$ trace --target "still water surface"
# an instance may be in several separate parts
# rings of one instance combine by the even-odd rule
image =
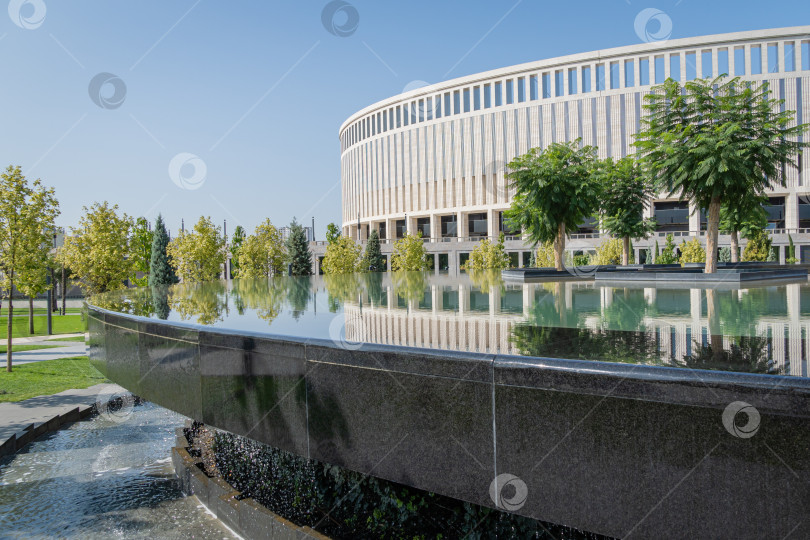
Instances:
[[[83,539],[102,538],[237,538],[200,505],[196,497],[185,497],[179,489],[169,456],[175,440],[174,429],[183,425],[184,417],[152,404],[146,403],[135,407],[125,420],[119,422],[96,416],[45,436],[29,445],[20,453],[0,460],[0,538],[79,538]]]

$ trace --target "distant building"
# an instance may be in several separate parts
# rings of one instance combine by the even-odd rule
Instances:
[[[314,236],[312,227],[305,226],[303,228],[304,232],[307,242],[311,242],[314,240]],[[291,233],[291,227],[285,226],[279,229],[283,240],[286,241],[289,237]]]

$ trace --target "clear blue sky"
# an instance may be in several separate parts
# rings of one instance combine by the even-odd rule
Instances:
[[[227,218],[229,233],[239,223],[250,230],[267,216],[279,227],[295,217],[308,224],[315,215],[317,236],[323,240],[326,223],[340,219],[338,126],[352,113],[376,101],[401,92],[411,81],[437,82],[490,69],[577,52],[640,43],[633,24],[643,8],[658,8],[672,21],[671,38],[808,24],[810,11],[806,0],[772,2],[671,0],[520,1],[411,1],[351,0],[360,22],[345,38],[329,33],[321,20],[326,1],[242,2],[219,0],[86,0],[79,2],[48,0],[11,0],[8,16],[0,9],[1,112],[0,163],[21,165],[25,174],[56,188],[62,211],[60,225],[76,225],[84,205],[108,199],[132,216],[163,214],[174,233],[183,217],[188,225],[204,213],[220,223]],[[169,163],[180,153],[196,154],[206,166],[204,181],[197,187],[193,161],[178,169],[195,190],[179,188],[169,176]],[[114,73],[126,86],[125,95],[111,83],[101,85],[100,107],[89,97],[89,83],[98,73]],[[353,23],[351,9],[344,9],[333,18],[338,28]]]

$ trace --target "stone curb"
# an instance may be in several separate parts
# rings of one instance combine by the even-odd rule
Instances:
[[[77,407],[63,414],[54,416],[49,421],[38,423],[33,423],[23,429],[21,435],[15,434],[12,435],[0,445],[0,458],[18,452],[26,445],[42,435],[60,429],[62,425],[80,420],[86,418],[96,411],[96,404]]]
[[[298,539],[306,539],[329,540],[329,538],[308,527],[300,527],[276,514],[251,498],[237,499],[242,494],[221,478],[209,478],[199,466],[203,460],[190,456],[189,451],[189,444],[185,436],[183,428],[176,428],[176,446],[172,450],[172,462],[183,492],[189,495],[196,495],[202,504],[222,522],[242,537],[250,540],[257,539],[287,540]]]

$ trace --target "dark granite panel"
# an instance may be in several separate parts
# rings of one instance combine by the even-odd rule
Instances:
[[[304,349],[304,344],[267,339],[224,336],[201,332],[200,343],[203,402],[202,421],[210,425],[222,427],[235,434],[246,436],[269,445],[302,455],[307,457],[307,418]],[[239,347],[233,348],[214,346],[209,343],[221,343]]]
[[[199,331],[195,329],[181,326],[175,326],[167,323],[163,323],[147,321],[138,321],[138,328],[140,332],[168,338],[187,341],[196,343],[198,341]]]
[[[331,363],[349,366],[389,371],[393,373],[432,376],[488,383],[492,380],[491,369],[492,355],[442,350],[436,350],[384,345],[360,344],[343,347],[331,341],[323,340],[311,340],[306,347],[307,359],[324,363]]]
[[[101,370],[110,380],[124,387],[136,395],[140,395],[141,368],[139,354],[139,336],[137,332],[117,324],[105,323],[105,345],[104,358],[97,361],[105,364]]]
[[[404,373],[388,371],[377,366],[361,367],[307,360],[307,390],[311,458],[475,503],[487,504],[489,485],[493,477],[492,383]],[[379,360],[384,367],[393,360]]]
[[[97,314],[90,311],[88,315],[88,344],[87,349],[90,362],[93,366],[106,376],[106,360],[107,356],[106,345],[106,331],[102,315]]]
[[[200,419],[202,414],[201,376],[198,345],[190,342],[162,337],[151,334],[141,333],[139,341],[140,353],[140,369],[138,385],[138,395],[179,413],[194,419]]]
[[[744,439],[733,436],[723,427],[723,409],[682,406],[631,399],[520,387],[496,385],[497,472],[516,475],[527,485],[526,505],[516,511],[523,515],[617,537],[644,538],[676,537],[727,538],[785,537],[798,523],[806,538],[810,525],[810,452],[810,420],[762,414],[760,428],[754,437]]]
[[[810,379],[794,377],[726,372],[575,360],[500,355],[496,357],[495,383],[500,384],[603,396],[622,397],[683,405],[722,407],[733,401],[746,400],[754,404],[763,412],[810,418]]]

